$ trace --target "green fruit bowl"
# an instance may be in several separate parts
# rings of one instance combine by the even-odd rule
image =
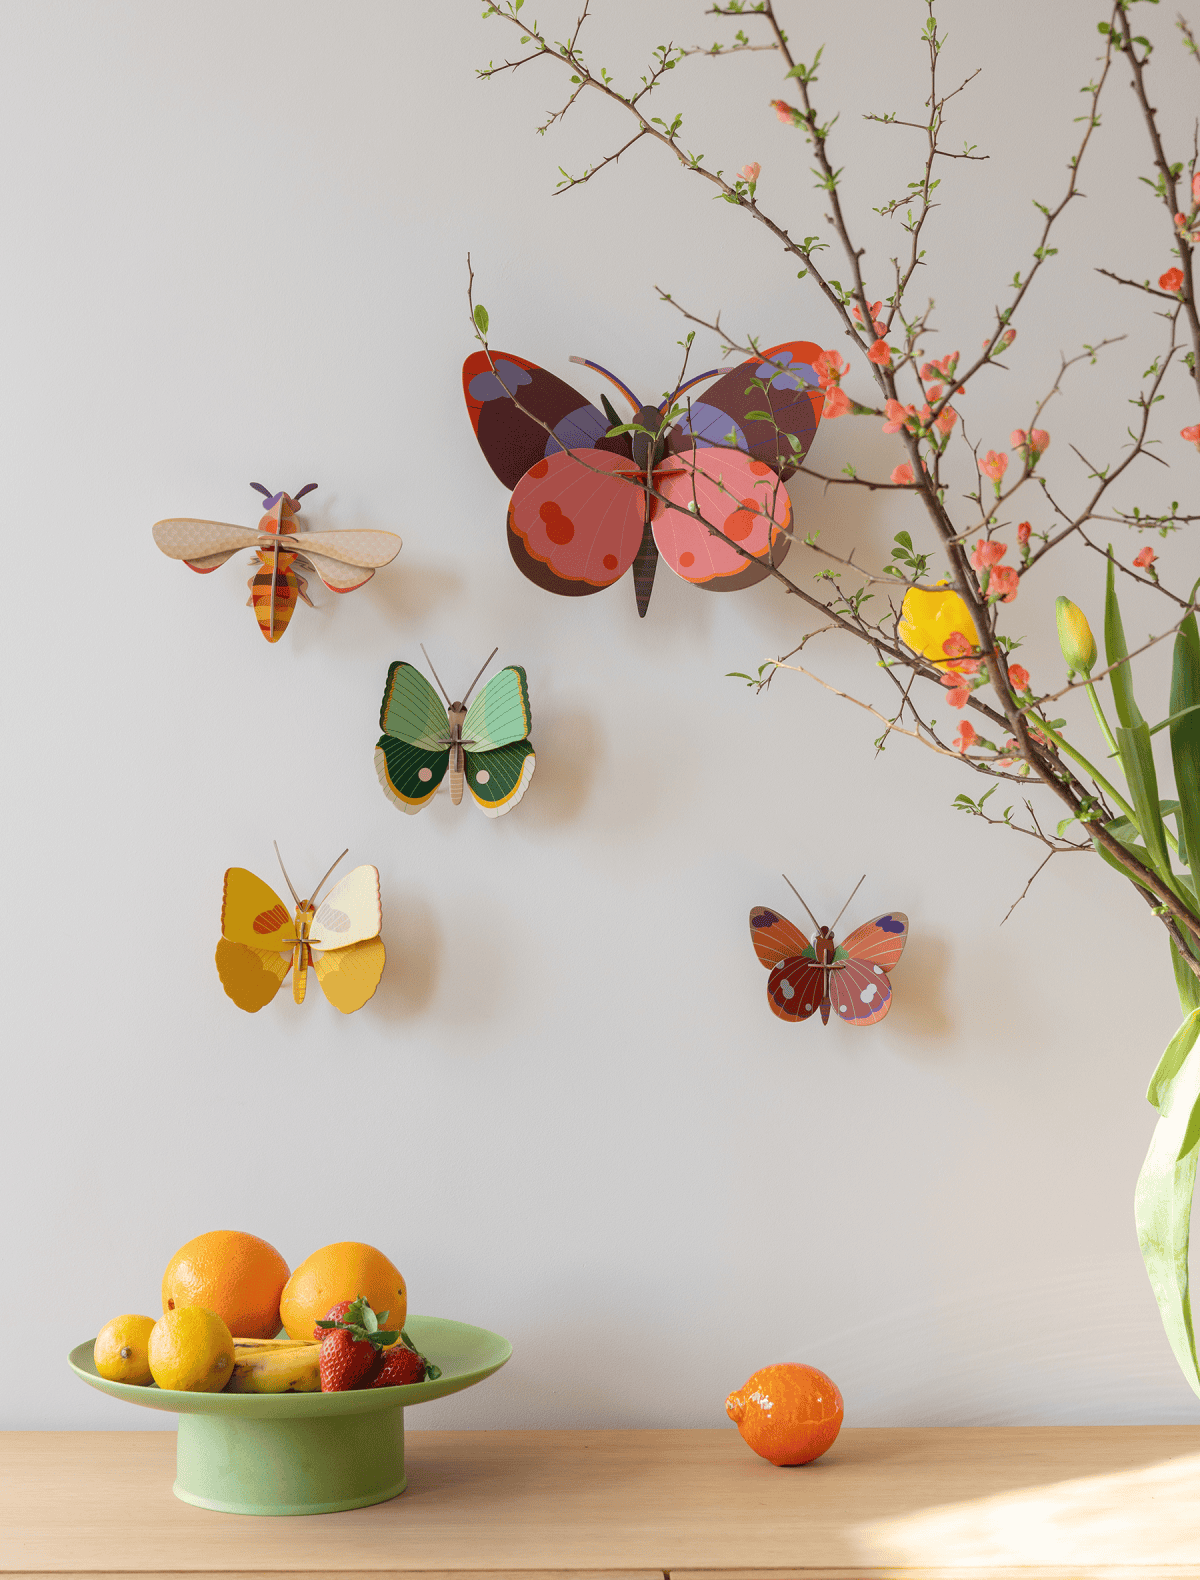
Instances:
[[[358,1391],[268,1394],[193,1393],[109,1381],[98,1376],[93,1359],[94,1339],[78,1345],[69,1355],[70,1368],[88,1385],[134,1404],[179,1414],[175,1495],[187,1503],[222,1512],[276,1516],[327,1513],[386,1501],[405,1490],[403,1408],[466,1389],[497,1371],[512,1356],[509,1341],[482,1328],[441,1318],[410,1315],[404,1325],[413,1344],[442,1370],[433,1381]]]

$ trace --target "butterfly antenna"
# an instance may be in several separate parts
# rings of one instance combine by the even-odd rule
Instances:
[[[712,378],[723,371],[720,367],[694,376],[679,385],[663,405],[668,408],[680,395],[697,384]]]
[[[293,500],[297,502],[307,494],[315,490],[319,486],[315,483],[311,483],[305,485],[292,496]]]
[[[478,681],[498,651],[498,647],[495,647],[471,684],[463,698],[464,707]]]
[[[257,491],[267,498],[271,498],[271,491],[260,483],[255,482],[251,482],[249,486],[254,490]]]
[[[642,404],[628,387],[618,378],[608,370],[596,363],[581,357],[573,356],[568,359],[574,364],[584,366],[599,373],[610,381],[625,397],[631,404],[635,413],[641,409]]]
[[[309,907],[313,906],[320,891],[324,884],[336,867],[349,851],[347,846],[327,871],[313,891],[311,896],[307,903]]]
[[[862,882],[865,881],[865,873],[855,886],[850,896],[836,918],[833,924],[833,928],[836,928],[837,924],[845,910],[848,906],[856,893]]]
[[[792,890],[802,905],[812,921],[814,926],[819,930],[821,925],[817,921],[815,917],[798,891],[785,874],[783,874],[784,880]]]
[[[299,898],[283,863],[281,855],[279,851],[277,842],[273,841],[274,848],[289,889],[297,906],[300,907],[302,903]]]
[[[425,656],[430,669],[445,699],[448,707],[452,705],[449,696],[440,680],[435,669],[423,644],[421,644],[421,649]]]

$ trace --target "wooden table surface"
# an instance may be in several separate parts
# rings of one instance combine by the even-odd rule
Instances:
[[[236,1577],[302,1570],[308,1579],[354,1573],[451,1576],[503,1570],[508,1579],[579,1572],[637,1580],[730,1580],[736,1576],[870,1577],[1053,1576],[1071,1580],[1200,1576],[1200,1428],[846,1429],[826,1457],[810,1466],[779,1470],[751,1454],[735,1431],[411,1432],[407,1435],[408,1490],[397,1499],[358,1511],[299,1518],[255,1518],[206,1512],[173,1498],[174,1433],[0,1433],[0,1572],[45,1575]]]

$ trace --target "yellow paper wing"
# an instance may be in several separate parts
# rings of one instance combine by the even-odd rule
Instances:
[[[227,995],[243,1010],[254,1013],[269,1003],[285,979],[290,968],[290,957],[285,957],[275,951],[248,946],[223,937],[216,947],[216,963],[221,983]]]
[[[339,882],[317,909],[309,934],[314,946],[324,949],[339,949],[377,936],[381,929],[381,905],[379,875],[376,867],[364,865],[355,869]]]
[[[319,958],[314,958],[313,970],[329,1002],[342,1013],[350,1013],[362,1007],[373,995],[381,978],[386,959],[384,944],[376,937],[323,953]]]
[[[221,916],[221,931],[226,940],[247,946],[254,950],[282,951],[290,948],[286,940],[297,937],[293,913],[264,881],[246,869],[232,868],[226,871]]]

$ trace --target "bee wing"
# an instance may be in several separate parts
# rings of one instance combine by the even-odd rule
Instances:
[[[381,530],[363,529],[348,529],[328,532],[301,532],[292,535],[300,552],[312,557],[313,553],[352,566],[378,568],[391,562],[402,547],[402,540],[398,535]]]
[[[299,563],[313,570],[330,590],[341,593],[350,591],[362,586],[375,575],[374,569],[367,569],[345,564],[328,556],[309,552],[305,541],[305,551],[299,555]],[[310,536],[305,533],[303,542]]]
[[[203,569],[211,570],[224,560],[214,558],[220,554],[225,559],[240,549],[255,546],[259,535],[255,530],[235,525],[187,518],[170,518],[156,523],[152,529],[155,542],[162,552],[173,558],[189,562],[198,562]]]
[[[233,549],[197,558],[189,559],[183,561],[192,569],[201,573],[208,573],[220,567],[238,551]]]

